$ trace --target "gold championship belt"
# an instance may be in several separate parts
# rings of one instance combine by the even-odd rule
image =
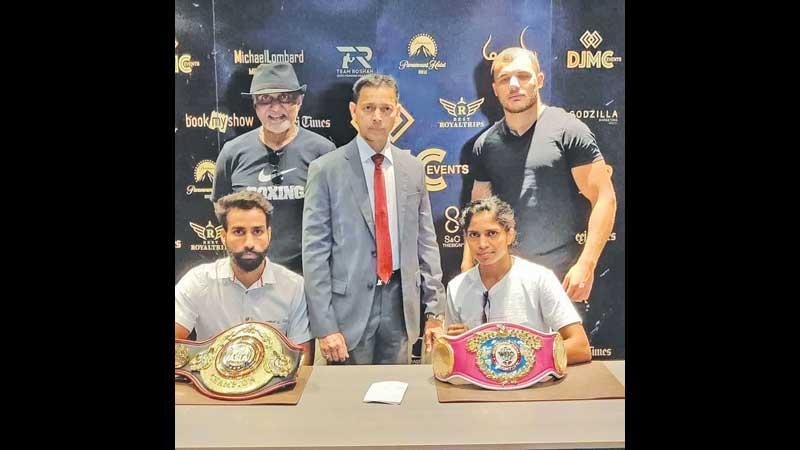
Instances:
[[[244,400],[259,397],[279,389],[292,386],[296,383],[296,374],[304,356],[304,349],[288,340],[289,339],[271,325],[261,322],[245,322],[222,332],[211,338],[201,342],[179,339],[175,339],[175,375],[185,377],[203,394],[212,398],[226,400]]]

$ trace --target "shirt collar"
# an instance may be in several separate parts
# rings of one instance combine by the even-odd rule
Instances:
[[[356,140],[359,152],[359,157],[363,164],[370,163],[372,163],[371,157],[376,153],[363,138],[359,135],[357,135]],[[387,138],[387,141],[382,153],[391,165],[393,163],[392,159],[391,144],[390,139]]]
[[[466,277],[470,279],[473,282],[478,283],[482,286],[484,286],[480,277],[479,266],[481,265],[478,263],[472,268],[468,271]],[[504,280],[508,279],[510,274],[514,269],[517,257],[513,255],[511,255],[512,262],[509,270],[498,282],[493,288],[501,284]]]

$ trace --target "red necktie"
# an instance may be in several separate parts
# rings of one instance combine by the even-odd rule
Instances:
[[[384,176],[381,166],[385,155],[377,153],[371,157],[375,165],[373,181],[374,183],[376,235],[377,259],[377,274],[384,284],[388,282],[392,272],[392,249],[391,238],[389,233],[388,214]]]

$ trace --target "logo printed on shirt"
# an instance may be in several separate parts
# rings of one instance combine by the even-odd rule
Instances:
[[[304,191],[305,187],[301,185],[268,185],[264,186],[249,186],[245,189],[249,191],[257,192],[263,195],[266,199],[271,201],[280,200],[298,200],[304,198]]]
[[[265,183],[268,182],[272,182],[273,179],[281,175],[284,175],[297,169],[298,168],[294,167],[277,173],[275,175],[267,174],[265,173],[265,169],[262,169],[258,176],[258,180]]]

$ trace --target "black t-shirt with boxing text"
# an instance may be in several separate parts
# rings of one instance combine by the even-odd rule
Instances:
[[[263,194],[273,207],[271,218],[272,238],[267,254],[270,260],[302,275],[301,243],[302,239],[302,220],[305,188],[307,180],[309,164],[315,159],[335,149],[334,143],[313,132],[300,127],[295,138],[277,153],[277,167],[269,164],[268,149],[259,138],[260,129],[256,128],[233,139],[224,145],[217,159],[212,194],[213,202],[230,193],[246,190],[256,191]]]

